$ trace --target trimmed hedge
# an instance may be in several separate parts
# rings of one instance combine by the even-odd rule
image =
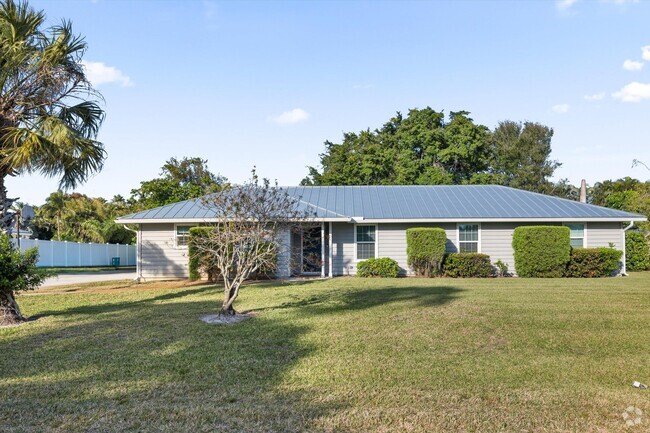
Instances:
[[[399,265],[395,260],[388,258],[372,258],[359,262],[357,265],[357,276],[367,278],[367,277],[396,278],[399,274]]]
[[[437,228],[410,228],[406,230],[407,248],[407,258],[408,264],[415,272],[419,276],[430,277],[439,273],[444,256],[447,239],[445,229]]]
[[[482,278],[490,277],[492,273],[492,267],[489,255],[478,253],[451,253],[446,256],[443,266],[444,275],[448,277],[457,278],[469,278],[473,277]]]
[[[566,276],[578,278],[590,278],[607,277],[612,276],[614,272],[620,268],[620,261],[624,252],[611,248],[581,248],[579,249],[573,249],[571,253],[571,258],[567,267]]]
[[[570,237],[570,228],[563,226],[521,226],[514,230],[512,246],[514,250],[515,268],[518,276],[525,277],[555,278],[564,276],[571,252]]]
[[[642,271],[650,269],[650,248],[648,242],[643,233],[636,231],[626,231],[626,267],[628,271]]]

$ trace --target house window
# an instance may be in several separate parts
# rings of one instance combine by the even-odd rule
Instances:
[[[364,260],[376,257],[376,226],[372,225],[364,225],[360,226],[356,226],[356,256],[357,260]]]
[[[176,228],[176,234],[175,238],[177,247],[186,247],[189,242],[189,233],[191,226],[178,225]]]
[[[479,252],[479,224],[458,224],[459,248],[459,253],[475,253]]]
[[[566,225],[570,230],[570,243],[572,248],[584,248],[585,232],[585,224],[568,224]]]

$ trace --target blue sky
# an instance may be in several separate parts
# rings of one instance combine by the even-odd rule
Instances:
[[[198,156],[208,159],[210,168],[236,182],[247,179],[254,164],[260,174],[286,185],[297,184],[305,175],[307,165],[317,165],[325,140],[340,141],[343,132],[378,127],[396,112],[428,106],[445,111],[469,110],[475,120],[492,128],[502,119],[538,121],[554,128],[553,157],[564,163],[555,178],[568,178],[576,184],[584,177],[589,183],[628,175],[646,179],[650,173],[630,166],[634,158],[650,161],[650,2],[640,1],[589,1],[339,2],[97,1],[38,1],[31,3],[46,12],[52,24],[63,18],[70,19],[76,32],[85,35],[89,48],[84,58],[92,81],[105,97],[106,120],[100,135],[109,155],[103,171],[77,190],[92,196],[126,195],[142,181],[156,177],[162,164],[171,157]],[[56,186],[56,181],[32,175],[8,180],[9,194],[38,205]]]

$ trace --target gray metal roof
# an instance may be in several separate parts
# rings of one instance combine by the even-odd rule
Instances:
[[[317,218],[327,220],[356,219],[375,220],[460,220],[466,219],[483,220],[517,220],[522,219],[537,220],[596,220],[600,219],[625,221],[646,219],[640,215],[502,186],[490,185],[436,185],[432,186],[365,186],[281,187],[290,195],[299,200],[300,206],[314,212]],[[212,212],[198,199],[192,199],[136,213],[119,218],[118,223],[140,220],[161,220],[166,221],[209,220]]]

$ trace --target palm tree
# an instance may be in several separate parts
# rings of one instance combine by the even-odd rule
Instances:
[[[47,220],[51,228],[51,222],[53,222],[56,227],[57,239],[59,242],[61,239],[61,229],[63,222],[63,218],[73,213],[67,206],[67,195],[60,190],[50,194],[50,196],[46,199],[46,203],[40,207],[39,212],[40,216]]]
[[[5,218],[12,200],[8,199],[5,184],[6,177],[26,173],[39,173],[46,176],[59,178],[60,189],[73,188],[101,169],[105,158],[104,145],[96,140],[99,128],[104,118],[104,112],[98,103],[103,99],[87,80],[81,59],[87,47],[82,37],[72,34],[71,24],[66,21],[59,25],[42,30],[45,19],[44,11],[35,11],[25,2],[17,3],[13,0],[1,0],[0,5],[0,232],[10,224],[10,218]]]
[[[34,172],[58,178],[61,189],[72,188],[102,168],[106,153],[103,146],[96,138],[105,114],[97,102],[102,99],[87,79],[81,61],[86,45],[82,38],[73,34],[70,23],[66,21],[59,25],[44,29],[45,13],[33,9],[25,2],[17,3],[13,0],[0,0],[0,236],[12,224],[13,216],[9,209],[14,200],[7,199],[5,177]],[[18,321],[22,319],[13,292],[20,287],[16,284],[0,287],[0,320]],[[15,281],[21,281],[30,276],[26,266],[23,275],[17,275]],[[2,254],[10,254],[0,248]]]

